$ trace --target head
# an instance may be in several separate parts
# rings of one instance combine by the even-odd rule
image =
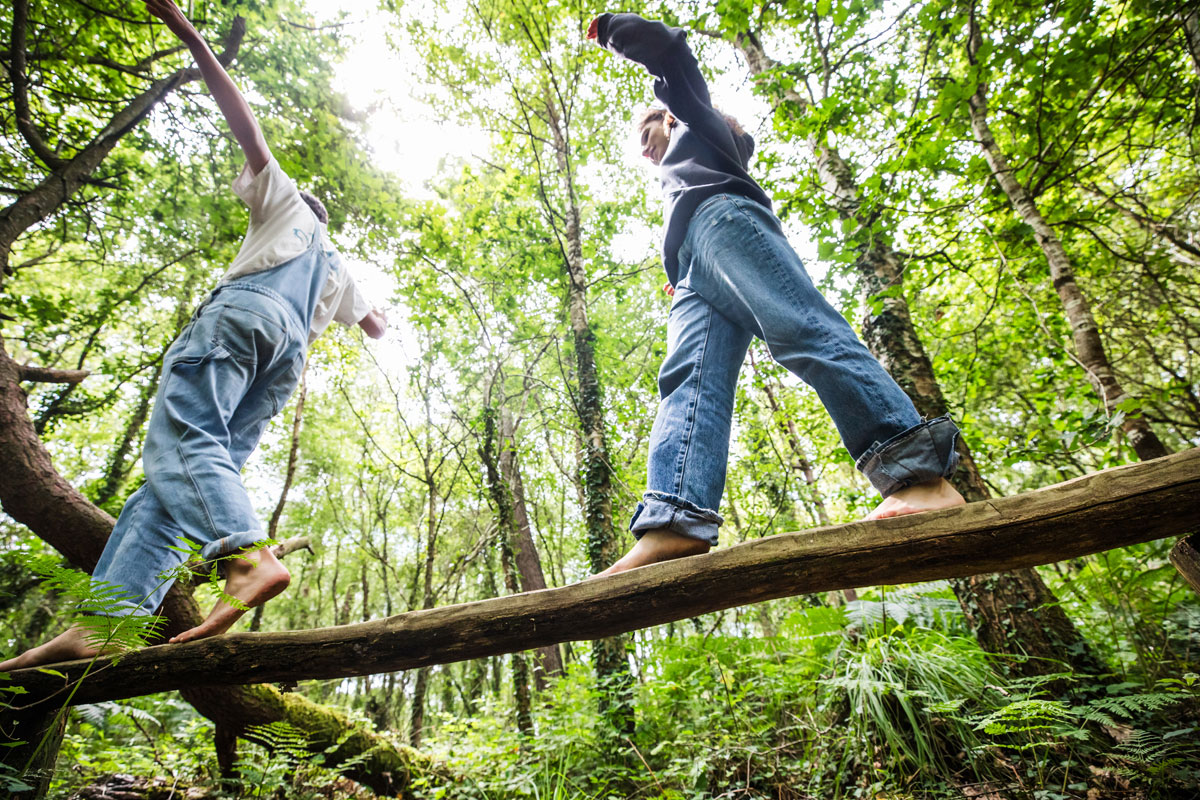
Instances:
[[[304,202],[310,207],[317,218],[323,224],[328,224],[328,213],[326,208],[322,202],[313,195],[300,189],[299,193]]]
[[[666,108],[652,107],[645,110],[638,119],[636,126],[643,155],[656,165],[660,164],[671,138],[671,133],[678,121]],[[736,140],[746,134],[737,119],[718,110],[730,129]]]
[[[671,129],[676,125],[676,118],[663,108],[652,107],[642,113],[636,125],[643,156],[651,160],[652,164],[659,165],[670,141]]]

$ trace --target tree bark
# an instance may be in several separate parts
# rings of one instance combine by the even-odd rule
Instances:
[[[422,594],[423,598],[422,609],[433,609],[436,600],[433,588],[433,571],[436,555],[437,527],[436,520],[436,482],[429,470],[428,458],[426,461],[426,484],[428,496],[426,541],[426,551],[423,568]],[[429,667],[423,667],[418,672],[413,694],[410,720],[409,741],[412,747],[419,747],[423,737],[426,699],[430,674]]]
[[[497,419],[499,415],[494,406],[488,404],[483,411],[483,430],[479,453],[485,469],[489,494],[496,511],[502,570],[507,591],[511,594],[519,594],[521,590],[514,562],[513,542],[518,536],[513,511],[512,495],[501,471],[498,452],[499,440]],[[523,652],[513,652],[511,662],[518,728],[525,735],[533,735],[528,663]]]
[[[1186,46],[1191,59],[1194,70],[1200,76],[1200,10],[1193,8],[1182,13],[1182,25]]]
[[[583,443],[584,520],[589,564],[594,574],[601,571],[619,559],[621,547],[613,525],[611,468],[606,439],[601,388],[595,357],[595,335],[588,318],[586,271],[584,267],[580,213],[574,188],[569,136],[551,89],[548,84],[545,88],[544,112],[552,137],[559,181],[567,197],[566,207],[560,211],[565,224],[559,238],[567,281],[568,317],[574,343],[577,389],[574,399]],[[597,679],[602,688],[600,699],[602,715],[618,730],[631,734],[633,729],[632,684],[625,637],[595,641],[594,652]]]
[[[1117,413],[1119,405],[1130,397],[1116,377],[1088,301],[1077,281],[1073,264],[1056,233],[1048,223],[1028,190],[1017,178],[1005,155],[996,142],[988,121],[988,86],[981,81],[968,101],[970,124],[994,178],[1005,194],[1019,219],[1029,226],[1047,261],[1051,278],[1071,328],[1077,359],[1109,417]],[[1120,426],[1139,458],[1144,460],[1162,457],[1170,452],[1141,414],[1132,411],[1125,414]],[[982,38],[973,5],[969,25],[967,50],[970,63],[975,66]]]
[[[1116,467],[1032,492],[940,511],[769,536],[705,554],[553,589],[417,611],[366,623],[297,632],[238,634],[128,652],[116,664],[111,657],[100,658],[71,701],[90,702],[141,695],[187,685],[194,688],[237,683],[349,677],[484,657],[564,641],[603,637],[746,604],[849,587],[931,581],[1044,564],[1183,533],[1200,527],[1200,447],[1160,459]],[[30,702],[47,696],[79,677],[86,660],[54,665],[66,679],[34,669],[13,671],[12,683],[28,690]]]
[[[1196,593],[1200,594],[1200,535],[1194,533],[1193,535],[1180,539],[1169,554],[1170,560]]]
[[[516,457],[515,431],[512,416],[505,407],[500,412],[500,441],[499,470],[511,493],[513,521],[515,525],[513,548],[521,583],[520,591],[535,591],[547,588],[539,554],[533,539],[531,525],[526,504],[519,464]],[[533,675],[537,691],[545,691],[547,678],[561,675],[563,668],[561,654],[557,645],[537,649]]]
[[[981,645],[993,653],[1035,656],[1015,662],[1019,671],[1030,675],[1055,671],[1054,659],[1065,658],[1081,672],[1096,672],[1099,659],[1056,601],[1051,591],[1034,571],[1020,574],[972,577],[951,582],[955,593]],[[814,137],[808,140],[828,199],[843,220],[853,223],[860,241],[856,266],[860,292],[866,301],[903,284],[903,257],[896,252],[880,220],[864,209],[852,166],[835,149]],[[862,328],[866,345],[908,395],[923,418],[933,418],[948,414],[949,407],[912,319],[904,292],[890,291],[883,295],[880,313],[865,317]],[[987,500],[991,495],[962,436],[956,445],[961,464],[952,482],[969,502]],[[766,54],[758,38],[751,33],[740,33],[736,40],[754,76],[782,66]],[[790,104],[799,114],[808,113],[810,103],[793,88],[773,89],[777,101]],[[1067,646],[1030,654],[1019,642],[1041,642],[1061,639]]]

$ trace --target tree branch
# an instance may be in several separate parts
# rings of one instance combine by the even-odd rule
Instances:
[[[65,163],[45,141],[32,123],[29,106],[26,72],[26,37],[28,25],[28,0],[15,0],[13,10],[13,19],[11,35],[11,63],[9,68],[16,125],[18,130],[38,158],[52,169],[57,169]]]
[[[53,171],[34,188],[0,211],[0,269],[5,274],[11,274],[8,262],[12,247],[18,237],[31,227],[54,213],[80,188],[91,179],[92,174],[117,143],[146,117],[160,101],[182,84],[198,79],[201,75],[196,67],[180,69],[154,82],[113,116],[102,130],[70,160],[60,161]],[[234,19],[219,60],[225,67],[235,58],[245,31],[245,20],[239,16]]]
[[[71,370],[55,369],[21,364],[18,368],[18,380],[23,381],[49,383],[56,383],[77,384],[90,375],[89,370]]]

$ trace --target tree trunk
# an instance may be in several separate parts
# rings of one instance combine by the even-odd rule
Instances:
[[[750,356],[751,368],[760,379],[761,385],[776,424],[786,440],[793,459],[790,468],[799,473],[809,492],[809,498],[813,505],[819,526],[826,526],[831,523],[823,495],[817,485],[813,467],[805,452],[793,419],[784,412],[776,396],[776,388],[780,388],[771,377],[762,373],[759,369],[757,361],[752,350]]]
[[[290,448],[283,486],[278,500],[270,518],[268,525],[267,535],[271,540],[276,538],[279,523],[286,505],[288,494],[294,480],[297,464],[307,387],[306,383],[307,367],[307,360],[301,374],[293,417]]]
[[[1182,24],[1185,41],[1188,52],[1191,57],[1193,67],[1198,75],[1200,75],[1200,10],[1193,8],[1182,13]]]
[[[125,484],[136,460],[130,458],[141,435],[149,414],[151,404],[155,396],[160,378],[156,371],[156,377],[143,387],[139,397],[139,402],[128,421],[115,449],[109,459],[104,476],[95,494],[95,504],[102,506],[118,494]]]
[[[584,268],[580,214],[574,190],[569,140],[557,105],[547,85],[544,109],[553,140],[559,180],[568,199],[566,208],[561,211],[566,223],[560,237],[568,294],[568,315],[574,343],[577,389],[574,399],[583,443],[584,518],[589,564],[594,574],[616,562],[621,554],[621,546],[614,530],[612,504],[613,489],[605,432],[601,387],[594,352],[595,335],[588,319],[586,272]],[[611,722],[615,730],[633,733],[632,681],[627,654],[627,641],[624,636],[595,641],[594,652],[602,715]]]
[[[515,568],[513,542],[519,537],[514,516],[512,494],[500,467],[501,456],[497,451],[500,444],[497,422],[498,414],[494,406],[487,405],[482,414],[483,429],[479,453],[485,469],[489,494],[496,511],[502,570],[508,594],[518,594],[522,591]],[[511,655],[511,660],[518,725],[519,730],[526,735],[533,735],[528,663],[524,653],[516,652]]]
[[[1080,672],[1097,673],[1099,660],[1039,576],[1030,569],[990,576],[977,576],[951,581],[956,595],[981,645],[993,653],[1017,655],[1016,668],[1024,674],[1043,674],[1056,671],[1055,660],[1065,659]],[[834,148],[812,137],[808,141],[828,197],[841,218],[853,223],[862,238],[856,262],[860,292],[865,298],[875,297],[885,290],[902,285],[904,259],[892,248],[889,236],[872,214],[864,213],[853,169]],[[929,418],[945,415],[949,408],[911,318],[904,293],[893,290],[884,295],[880,314],[865,318],[862,335],[869,349],[907,393],[922,416]],[[989,499],[990,493],[962,436],[957,445],[961,465],[952,482],[969,502]],[[742,32],[736,40],[755,76],[781,66],[766,54],[756,36]],[[788,103],[800,114],[807,114],[810,103],[793,88],[770,89],[779,101]],[[1064,646],[1039,651],[1020,643],[1038,643],[1061,640]],[[1014,605],[1005,604],[1015,598],[1021,598]]]
[[[1108,415],[1113,416],[1122,402],[1130,398],[1121,385],[1113,370],[1088,301],[1076,279],[1073,265],[1061,242],[1042,214],[1029,191],[1017,178],[1006,157],[995,141],[988,120],[987,84],[981,81],[968,102],[971,127],[994,177],[1010,202],[1017,216],[1033,230],[1034,236],[1047,260],[1051,278],[1071,328],[1078,361]],[[1120,426],[1140,459],[1145,460],[1162,457],[1170,452],[1140,413],[1129,411]],[[973,6],[970,17],[967,48],[970,62],[975,65],[982,38]]]
[[[167,344],[156,361],[153,379],[143,387],[139,397],[139,402],[124,431],[122,437],[109,460],[104,479],[96,493],[95,503],[102,506],[118,494],[123,487],[137,460],[128,457],[136,449],[135,445],[140,439],[161,379],[161,364],[171,344]],[[182,288],[180,302],[176,305],[175,320],[175,332],[179,333],[188,322],[192,294],[199,274],[187,278]],[[145,279],[134,291],[138,291],[146,284]]]
[[[539,554],[533,539],[531,526],[528,514],[519,464],[516,455],[515,431],[512,416],[505,407],[500,410],[500,442],[499,467],[501,475],[511,494],[513,520],[515,527],[512,547],[520,577],[521,591],[533,591],[547,588]],[[533,672],[535,685],[539,691],[544,691],[547,678],[560,676],[563,668],[561,654],[556,644],[536,651],[536,659]]]
[[[422,609],[433,609],[436,600],[433,588],[433,571],[436,554],[437,528],[436,511],[437,504],[436,483],[430,471],[427,456],[425,474],[428,497],[427,511],[426,548],[423,571],[422,594],[423,598]],[[414,688],[410,721],[409,741],[413,748],[419,747],[423,737],[425,716],[425,708],[430,672],[428,666],[419,670]]]

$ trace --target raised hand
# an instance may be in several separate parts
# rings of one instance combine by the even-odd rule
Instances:
[[[150,14],[158,18],[180,39],[186,41],[190,37],[197,35],[195,29],[175,3],[170,0],[144,0],[145,5]]]

